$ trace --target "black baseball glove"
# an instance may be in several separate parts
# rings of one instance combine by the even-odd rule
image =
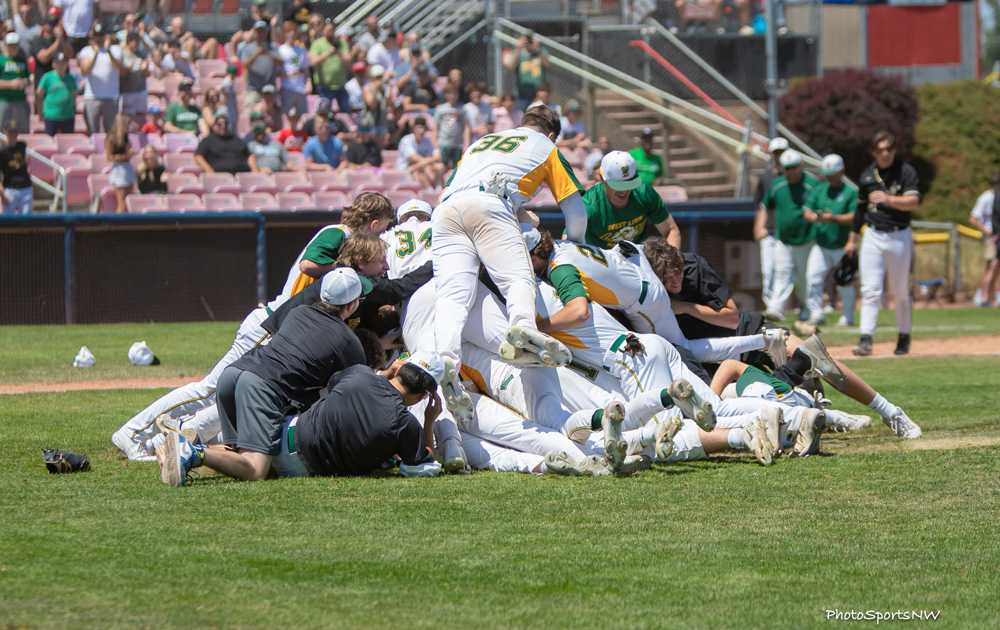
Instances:
[[[42,454],[42,459],[48,470],[52,474],[79,472],[90,471],[90,462],[86,455],[78,454],[57,449],[43,449]]]
[[[838,286],[846,286],[853,282],[858,270],[858,259],[857,254],[851,255],[844,254],[834,271],[834,280]]]

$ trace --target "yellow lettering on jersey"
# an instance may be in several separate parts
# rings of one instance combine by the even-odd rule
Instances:
[[[614,231],[626,227],[634,226],[645,222],[646,218],[645,216],[640,216],[629,220],[621,222],[610,224],[606,226],[609,231]]]

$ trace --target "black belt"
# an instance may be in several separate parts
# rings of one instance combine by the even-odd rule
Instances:
[[[870,228],[882,232],[894,232],[910,228],[911,227],[909,224],[903,225],[886,225],[884,226],[876,225],[870,222],[865,223]]]

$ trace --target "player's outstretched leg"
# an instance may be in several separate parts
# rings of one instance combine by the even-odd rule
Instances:
[[[537,356],[543,365],[547,367],[561,367],[569,364],[572,359],[572,355],[566,346],[558,340],[533,328],[525,326],[512,326],[507,332],[505,341],[500,346],[499,353],[502,358],[510,362],[517,362],[523,353],[528,353]]]
[[[674,403],[682,412],[685,417],[694,421],[705,431],[711,431],[716,425],[716,416],[711,404],[701,398],[688,381],[679,378],[670,385],[669,393]]]

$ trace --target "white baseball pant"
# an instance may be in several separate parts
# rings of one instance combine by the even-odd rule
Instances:
[[[525,453],[497,445],[467,433],[463,433],[462,438],[467,459],[467,464],[472,468],[478,470],[489,470],[495,472],[535,473],[544,460],[544,456],[532,453]]]
[[[768,235],[759,241],[760,254],[762,292],[762,298],[765,309],[771,310],[774,299],[774,270],[775,260],[774,256],[776,239],[772,235]]]
[[[514,211],[498,196],[476,191],[452,194],[448,200],[435,208],[432,217],[432,252],[437,298],[435,306],[434,330],[436,350],[459,361],[461,354],[461,334],[476,296],[480,263],[484,266],[506,300],[509,325],[536,328],[535,294],[537,289],[529,255]]]
[[[830,270],[838,265],[844,253],[844,248],[828,249],[816,244],[809,254],[807,265],[808,303],[810,318],[814,323],[822,320],[823,308],[823,296],[826,277]],[[837,290],[842,303],[842,311],[845,318],[849,323],[854,321],[854,313],[856,298],[856,289],[852,286],[838,286]]]
[[[123,427],[131,432],[134,439],[145,441],[155,436],[158,431],[155,425],[155,418],[165,413],[175,418],[183,418],[194,415],[207,407],[215,405],[215,392],[219,377],[226,368],[268,337],[268,333],[260,326],[268,317],[266,310],[262,305],[250,312],[240,325],[231,347],[202,380],[184,385],[166,394],[131,418]],[[209,423],[203,422],[198,435],[215,435],[221,429],[217,423],[214,427]]]
[[[475,415],[472,421],[464,423],[461,427],[463,432],[518,451],[540,455],[562,452],[573,458],[582,458],[583,454],[577,445],[566,437],[561,431],[543,426],[533,421],[528,420],[501,404],[479,394],[471,394],[475,407]]]
[[[913,253],[913,238],[911,228],[888,233],[869,227],[864,232],[860,249],[859,260],[862,301],[860,311],[860,333],[864,335],[873,335],[876,328],[878,312],[881,306],[885,278],[888,277],[889,289],[894,297],[897,328],[900,334],[910,334],[912,327],[912,305],[910,291],[910,270]]]
[[[658,335],[673,345],[686,348],[697,361],[706,362],[717,362],[727,359],[737,358],[745,352],[763,349],[766,345],[762,334],[739,336],[693,339],[687,339],[681,330],[669,302],[660,300],[654,301],[632,307],[625,311],[634,330],[641,333]]]
[[[808,319],[807,285],[806,278],[808,259],[813,243],[802,245],[788,245],[776,240],[775,251],[775,271],[773,299],[770,309],[777,314],[783,314],[794,289],[800,305],[800,319]]]

